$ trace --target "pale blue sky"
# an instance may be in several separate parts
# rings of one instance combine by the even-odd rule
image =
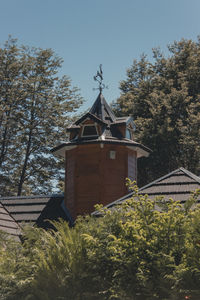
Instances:
[[[151,56],[151,48],[159,46],[166,52],[166,45],[182,38],[195,40],[200,33],[200,0],[78,0],[0,0],[0,46],[7,40],[9,34],[18,39],[20,44],[44,48],[52,48],[64,61],[61,73],[70,76],[72,83],[81,89],[81,94],[87,101],[83,108],[84,110],[91,105],[97,96],[97,91],[92,90],[96,85],[93,78],[101,62],[103,66],[105,84],[109,85],[109,89],[104,91],[104,95],[109,103],[120,95],[119,82],[126,78],[126,69],[131,66],[134,59],[138,59],[143,52]]]

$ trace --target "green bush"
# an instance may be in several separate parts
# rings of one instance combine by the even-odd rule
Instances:
[[[54,300],[67,299],[71,300],[114,299],[132,300],[175,299],[199,299],[200,289],[200,213],[199,206],[195,204],[197,197],[197,193],[192,194],[189,200],[183,205],[172,200],[158,199],[151,200],[147,195],[143,196],[139,195],[135,186],[135,195],[127,201],[111,210],[99,208],[100,217],[94,217],[88,216],[78,219],[74,228],[70,228],[66,222],[61,221],[53,224],[57,230],[47,231],[36,228],[29,228],[24,231],[24,244],[19,244],[1,235],[0,252],[0,299]]]

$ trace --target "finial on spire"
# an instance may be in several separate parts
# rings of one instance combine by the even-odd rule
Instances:
[[[95,81],[97,81],[99,83],[99,87],[97,88],[92,89],[94,90],[98,89],[100,92],[101,93],[104,88],[108,88],[103,82],[103,77],[102,64],[100,64],[99,68],[99,72],[98,70],[96,76],[93,77]]]

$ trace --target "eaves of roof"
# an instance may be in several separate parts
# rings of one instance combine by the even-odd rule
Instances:
[[[133,118],[130,116],[126,117],[124,117],[116,118],[116,119],[113,123],[109,124],[112,126],[116,125],[127,124],[131,122],[133,122]]]
[[[119,140],[119,139],[112,137],[108,137],[110,138],[102,139],[81,139],[69,142],[63,143],[60,145],[52,149],[51,148],[51,152],[56,152],[64,148],[67,150],[68,146],[69,148],[71,147],[80,145],[97,144],[107,144],[122,145],[132,147],[136,147],[141,149],[145,151],[147,156],[148,156],[148,154],[152,152],[150,149],[142,144],[127,139],[123,139]]]

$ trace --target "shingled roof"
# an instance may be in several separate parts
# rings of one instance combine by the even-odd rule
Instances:
[[[99,93],[99,94],[96,100],[91,108],[89,112],[94,115],[95,115],[100,119],[108,123],[109,122],[115,122],[116,118],[112,110],[106,101],[102,93]]]
[[[131,116],[117,118],[111,108],[106,101],[104,97],[100,91],[98,96],[90,110],[67,128],[67,132],[76,132],[73,138],[68,141],[57,146],[51,150],[53,152],[59,155],[64,156],[66,151],[77,145],[98,144],[111,144],[127,146],[133,149],[138,152],[138,157],[144,156],[148,156],[151,151],[149,148],[131,139],[125,137],[119,129],[119,125],[127,125],[131,123],[134,129],[135,125]],[[92,137],[88,136],[86,137],[82,136],[77,132],[81,132],[81,123],[87,119],[89,119],[101,125],[101,134]]]
[[[64,195],[52,195],[50,196],[44,196],[10,197],[4,197],[0,198],[0,201],[4,207],[10,215],[19,225],[28,222],[32,224],[35,224],[40,227],[47,228],[52,227],[48,220],[57,220],[61,218],[67,221],[72,225],[72,220],[69,213],[64,205]]]
[[[177,201],[185,202],[190,196],[192,191],[195,191],[196,189],[200,189],[200,177],[197,176],[187,170],[183,168],[180,168],[162,177],[147,185],[140,189],[141,194],[148,194],[150,198],[157,196],[163,196],[166,200],[172,197],[175,201],[179,200]],[[198,200],[199,202],[200,200],[200,194]]]
[[[20,226],[18,224],[14,219],[9,213],[5,207],[3,206],[1,202],[0,203],[0,230],[5,232],[15,237],[16,240],[20,240],[19,239],[21,232]]]
[[[183,168],[179,168],[172,172],[144,186],[139,189],[139,193],[143,195],[147,193],[149,197],[153,199],[157,196],[162,196],[166,200],[172,198],[176,201],[183,203],[190,197],[191,193],[197,189],[200,189],[200,178],[187,170]],[[126,200],[132,197],[133,191],[125,196],[107,205],[106,208],[110,208],[121,203]],[[197,201],[200,202],[200,194]]]

